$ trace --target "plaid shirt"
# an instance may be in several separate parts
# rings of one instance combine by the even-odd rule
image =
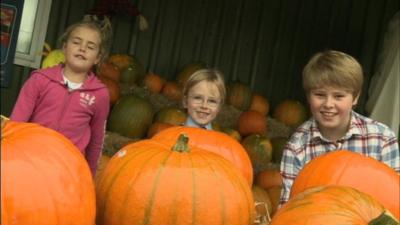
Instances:
[[[388,165],[400,174],[400,158],[399,145],[395,134],[385,125],[366,117],[360,115],[353,111],[352,113],[351,122],[349,129],[345,136],[335,142],[330,141],[324,138],[318,129],[316,121],[312,118],[300,126],[291,137],[284,150],[280,167],[283,180],[283,188],[280,200],[280,205],[288,201],[292,185],[296,177],[305,164],[314,158],[325,153],[341,149],[347,149],[376,159]]]

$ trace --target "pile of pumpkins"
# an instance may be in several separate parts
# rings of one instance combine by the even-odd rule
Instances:
[[[289,201],[277,210],[271,221],[266,221],[262,208],[256,211],[260,203],[252,195],[253,172],[251,162],[243,147],[230,136],[220,132],[186,127],[173,127],[162,131],[150,138],[131,143],[119,150],[111,159],[100,176],[93,182],[88,165],[78,149],[67,139],[59,133],[36,124],[2,120],[1,135],[1,192],[2,210],[1,225],[47,225],[72,224],[76,225],[167,224],[204,224],[215,225],[230,224],[235,225],[268,224],[272,225],[289,224],[327,225],[344,224],[376,225],[381,224],[398,224],[399,214],[400,185],[399,176],[393,169],[378,161],[363,155],[345,150],[336,151],[317,157],[304,167],[294,182]]]

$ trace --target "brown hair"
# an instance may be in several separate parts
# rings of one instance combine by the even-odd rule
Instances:
[[[188,78],[188,79],[185,83],[183,90],[183,95],[186,96],[191,88],[200,82],[205,80],[206,81],[214,83],[217,87],[219,91],[221,99],[221,104],[225,101],[226,93],[225,83],[224,81],[223,74],[219,70],[213,69],[201,69],[196,71]]]
[[[331,50],[317,53],[311,58],[303,70],[303,87],[307,94],[311,90],[324,86],[328,86],[339,87],[347,89],[352,93],[353,97],[356,97],[360,94],[363,82],[363,73],[362,68],[358,61],[348,54],[342,52]]]
[[[85,16],[83,20],[77,23],[70,25],[61,36],[59,41],[63,44],[65,44],[68,40],[71,34],[76,28],[81,27],[92,29],[98,32],[100,36],[100,44],[99,48],[100,62],[101,63],[108,57],[110,48],[112,43],[112,27],[110,21],[107,17],[104,17],[104,19],[98,19],[97,16]]]

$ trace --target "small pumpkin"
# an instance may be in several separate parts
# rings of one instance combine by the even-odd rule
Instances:
[[[199,61],[201,62],[192,62],[185,65],[182,69],[177,76],[176,80],[179,87],[183,88],[186,82],[191,75],[198,70],[206,68],[206,63]]]
[[[110,103],[111,107],[113,105],[119,100],[120,96],[120,89],[119,84],[115,81],[107,77],[100,76],[99,78],[103,84],[107,87],[109,94],[110,99]]]
[[[95,192],[92,175],[87,162],[77,147],[68,139],[59,133],[53,130],[34,123],[7,121],[2,120],[1,133],[1,225],[53,225],[58,224],[93,225],[95,221]]]
[[[379,202],[370,196],[353,188],[345,186],[333,186],[320,186],[308,189],[291,199],[279,209],[272,219],[270,225],[286,225],[290,224],[303,225],[318,225],[322,224],[327,225],[350,224],[359,225],[395,225],[400,223],[389,213],[385,209]]]
[[[107,62],[103,62],[97,69],[97,75],[100,77],[106,77],[110,79],[111,79],[117,83],[119,83],[120,77],[120,72],[118,68],[112,64]]]
[[[282,186],[281,186],[278,185],[267,188],[266,190],[270,198],[272,207],[271,216],[273,217],[276,212],[277,212],[280,200],[281,193],[282,189]]]
[[[290,127],[295,128],[302,124],[307,118],[307,111],[304,105],[297,101],[293,100],[285,100],[281,102],[275,107],[275,108],[273,112],[273,118],[274,118],[278,121]]]
[[[240,133],[235,129],[228,127],[223,127],[222,126],[221,131],[224,133],[235,139],[239,142],[242,140],[242,137]]]
[[[250,87],[246,85],[243,83],[238,82],[234,82],[229,84],[227,88],[228,92],[227,97],[227,103],[231,105],[237,109],[243,111],[247,111],[249,108],[251,104],[252,98],[252,93]]]
[[[238,129],[239,133],[243,136],[247,136],[251,134],[258,134],[263,135],[266,133],[267,129],[267,118],[256,111],[253,111],[249,110],[251,111],[246,111],[241,113],[238,119]]]
[[[251,160],[253,167],[254,171],[256,175],[261,171],[267,168],[272,159],[272,151],[273,151],[271,143],[269,139],[264,135],[254,134],[252,134],[243,139],[242,144],[246,150]]]
[[[176,142],[165,142],[161,140],[147,139],[129,145],[120,150],[110,161],[97,185],[97,225],[143,224],[197,224],[218,225],[222,224],[237,225],[248,225],[253,222],[254,210],[254,203],[250,187],[237,169],[227,160],[206,150],[188,145],[187,137],[181,135]]]
[[[114,54],[110,56],[108,60],[109,63],[115,66],[121,71],[123,71],[129,67],[129,65],[133,63],[134,59],[132,56],[125,54]]]
[[[143,79],[143,87],[153,94],[157,94],[160,93],[165,83],[165,81],[160,75],[156,74],[153,72],[149,72]]]
[[[173,125],[178,125],[176,126],[182,125],[186,122],[187,118],[187,114],[179,108],[174,106],[169,106],[167,107],[161,108],[156,114],[154,118],[153,122],[166,123]]]
[[[279,168],[275,167],[276,168],[269,168],[261,171],[256,177],[256,184],[261,187],[265,189],[267,189],[274,186],[282,186],[282,177],[280,173]]]
[[[182,134],[188,135],[189,139],[189,145],[208,150],[223,157],[235,165],[239,169],[251,187],[253,180],[253,172],[251,162],[245,150],[241,144],[234,139],[227,135],[223,133],[215,131],[197,128],[179,126],[175,126],[164,130],[156,134],[152,139],[159,140],[163,140],[174,141]]]
[[[395,170],[383,163],[373,158],[361,154],[346,150],[337,150],[317,157],[313,159],[303,167],[296,178],[292,187],[290,196],[292,197],[311,187],[323,185],[342,185],[351,187],[370,195],[380,202],[386,208],[397,218],[400,219],[400,177]]]
[[[182,98],[182,91],[180,87],[178,86],[177,82],[173,81],[167,81],[164,85],[162,90],[161,93],[163,95],[169,99],[174,101],[177,102],[181,102]]]
[[[259,112],[262,115],[266,117],[269,111],[269,102],[267,98],[262,95],[257,93],[253,93],[251,102],[249,110],[251,110]]]
[[[115,104],[108,118],[107,127],[109,131],[115,132],[123,136],[134,139],[143,138],[147,133],[147,131],[151,124],[153,119],[154,112],[153,107],[149,101],[143,98],[132,95],[126,95],[121,97],[119,101]]]

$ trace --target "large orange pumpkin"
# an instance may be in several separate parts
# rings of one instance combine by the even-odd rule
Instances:
[[[6,121],[1,129],[1,225],[93,225],[95,221],[95,192],[92,175],[86,160],[77,148],[67,138],[55,131],[36,124],[10,121]]]
[[[234,164],[242,173],[245,178],[248,182],[249,186],[251,186],[253,179],[253,172],[251,163],[250,159],[242,145],[237,141],[231,137],[221,132],[214,131],[197,128],[179,126],[175,126],[164,130],[156,134],[152,139],[159,140],[168,140],[173,143],[181,134],[185,134],[189,136],[189,145],[208,150],[222,156],[223,157]]]
[[[299,193],[311,187],[322,185],[342,185],[352,187],[370,195],[380,202],[383,206],[389,210],[398,218],[400,213],[400,176],[391,168],[385,164],[374,159],[361,154],[345,150],[338,150],[312,159],[300,172],[295,180],[291,190],[291,197],[295,196]]]
[[[227,160],[213,153],[187,144],[187,138],[183,135],[172,145],[161,140],[147,139],[128,145],[120,150],[110,161],[97,185],[97,225],[146,224],[156,225],[173,224],[187,225],[194,224],[217,225],[227,224],[232,225],[248,225],[253,222],[254,210],[254,203],[250,187],[237,169]]]
[[[387,213],[382,205],[372,197],[364,193],[350,187],[340,186],[318,186],[307,190],[291,199],[277,211],[272,220],[270,225],[286,225],[290,224],[303,225],[337,225],[341,224],[362,225],[394,225],[398,224],[393,216]]]

